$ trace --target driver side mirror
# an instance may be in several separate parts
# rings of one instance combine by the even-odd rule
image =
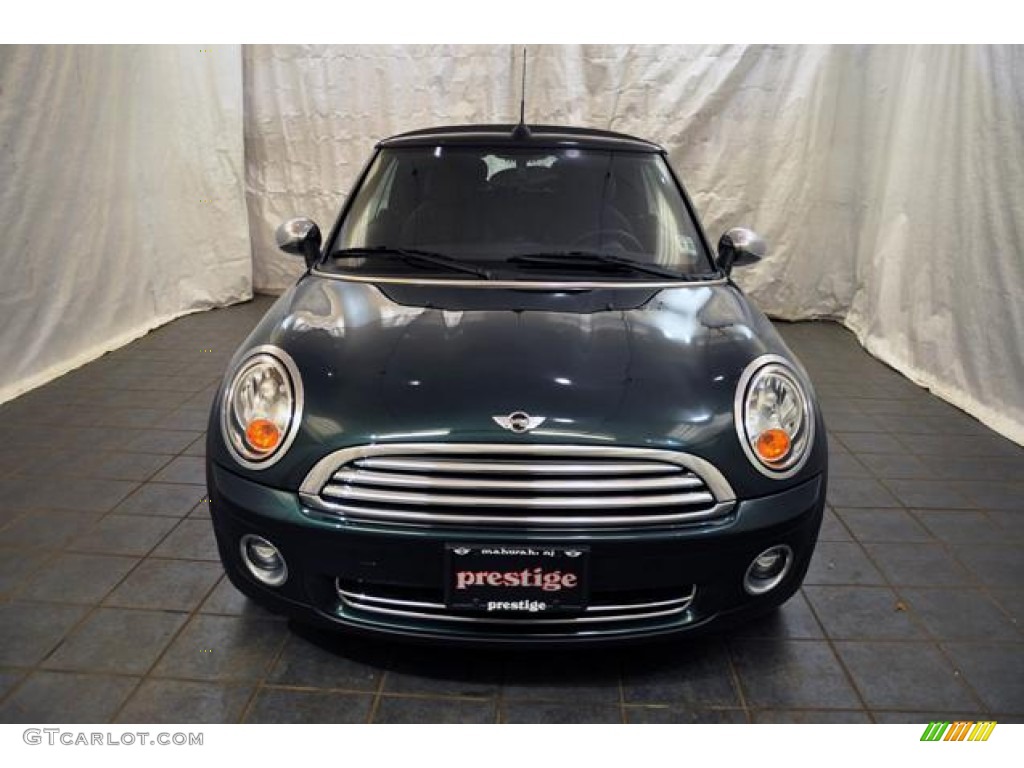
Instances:
[[[288,220],[281,224],[276,231],[276,241],[279,248],[288,253],[303,256],[307,267],[311,268],[319,257],[322,241],[322,237],[319,227],[309,218],[302,217]]]
[[[729,230],[719,239],[718,250],[717,267],[728,276],[734,266],[743,266],[756,263],[766,256],[767,247],[763,239],[750,229],[736,227]]]

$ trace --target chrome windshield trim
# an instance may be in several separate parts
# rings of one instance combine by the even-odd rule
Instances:
[[[406,285],[533,290],[562,290],[625,289],[658,289],[722,285],[728,282],[724,277],[701,280],[689,280],[685,279],[653,281],[643,280],[632,281],[568,280],[555,281],[525,280],[493,280],[403,277],[345,274],[326,271],[318,267],[313,267],[312,274],[324,278],[355,282],[377,284],[397,284]]]

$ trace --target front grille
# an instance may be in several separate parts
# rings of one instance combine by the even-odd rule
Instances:
[[[447,444],[430,444],[366,446],[339,451],[320,462],[310,473],[300,490],[306,506],[314,512],[366,523],[469,527],[496,527],[545,530],[629,528],[639,526],[669,526],[709,521],[727,514],[735,497],[724,478],[707,461],[671,451],[580,446]]]
[[[535,629],[590,628],[598,630],[607,625],[635,622],[667,621],[686,618],[696,595],[696,586],[675,590],[671,594],[635,600],[596,601],[577,614],[558,616],[539,616],[527,613],[502,617],[464,611],[452,611],[436,600],[402,598],[370,592],[350,586],[338,580],[335,585],[342,613],[362,612],[381,618],[422,621],[427,620],[450,624],[477,625],[497,625]]]

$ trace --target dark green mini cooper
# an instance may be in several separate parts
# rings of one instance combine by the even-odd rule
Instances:
[[[601,642],[659,637],[757,614],[783,603],[801,584],[816,540],[825,500],[827,452],[823,422],[807,374],[765,318],[730,280],[731,268],[763,257],[764,243],[748,229],[727,231],[713,254],[688,197],[659,146],[623,134],[574,128],[500,125],[439,128],[403,134],[380,142],[325,242],[310,219],[291,219],[277,231],[281,249],[304,257],[308,270],[274,305],[234,356],[213,409],[208,432],[207,471],[215,532],[226,571],[239,590],[271,609],[336,628],[436,641],[503,644]]]

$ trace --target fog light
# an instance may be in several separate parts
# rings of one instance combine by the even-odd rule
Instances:
[[[787,574],[792,562],[792,550],[787,545],[776,545],[760,553],[751,563],[746,572],[744,579],[744,587],[747,592],[754,595],[764,594],[778,585]]]
[[[263,583],[272,586],[279,586],[287,580],[288,574],[286,563],[280,552],[275,546],[265,539],[255,535],[249,534],[242,537],[240,544],[242,559],[245,564],[254,577]]]

